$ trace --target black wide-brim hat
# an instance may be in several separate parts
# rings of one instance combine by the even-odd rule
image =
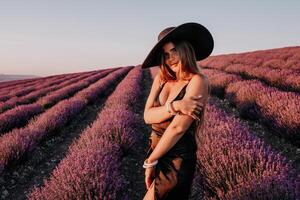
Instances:
[[[160,59],[159,57],[163,46],[166,42],[174,40],[184,40],[189,42],[193,47],[195,52],[196,60],[199,61],[204,59],[208,57],[212,53],[214,45],[214,41],[212,36],[208,29],[202,25],[194,22],[185,23],[180,25],[176,27],[169,27],[160,32],[158,37],[158,41],[152,49],[142,64],[141,68],[146,68],[160,65]]]

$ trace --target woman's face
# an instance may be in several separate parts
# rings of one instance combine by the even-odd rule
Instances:
[[[165,64],[169,66],[172,71],[177,72],[179,70],[180,58],[177,50],[175,46],[172,42],[168,42],[163,46],[164,56]]]

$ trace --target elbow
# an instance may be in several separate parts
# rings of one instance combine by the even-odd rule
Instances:
[[[144,120],[145,124],[149,125],[150,124],[145,118]]]
[[[174,134],[179,135],[184,134],[185,130],[184,131],[183,127],[179,126],[173,126],[172,129]]]
[[[147,117],[145,113],[144,112],[144,116],[143,116],[145,124],[150,124]]]

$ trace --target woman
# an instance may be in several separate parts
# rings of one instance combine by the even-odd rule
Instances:
[[[151,124],[152,130],[149,140],[149,147],[143,167],[145,168],[145,182],[148,190],[143,200],[155,200],[159,199],[170,200],[184,200],[189,198],[193,178],[197,162],[196,156],[197,146],[197,142],[195,137],[203,127],[203,119],[205,107],[210,93],[210,88],[208,80],[200,71],[196,61],[208,57],[212,51],[213,47],[213,39],[209,31],[202,25],[195,23],[186,23],[176,27],[170,27],[163,30],[158,37],[158,42],[151,51],[142,65],[143,68],[159,65],[160,69],[154,80],[150,93],[145,106],[144,117],[146,124]]]

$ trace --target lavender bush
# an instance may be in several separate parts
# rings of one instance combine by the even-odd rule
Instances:
[[[14,129],[10,132],[0,137],[0,174],[11,162],[15,162],[25,155],[27,153],[33,150],[38,144],[41,139],[50,134],[56,129],[64,126],[72,117],[79,113],[88,102],[87,100],[81,97],[80,93],[85,91],[83,90],[73,97],[69,99],[64,100],[60,102],[56,105],[51,108],[41,115],[31,120],[27,126],[23,128],[19,129]],[[118,79],[116,78],[126,72],[129,68],[125,68],[116,71],[101,79],[95,83],[109,81],[113,82]],[[103,88],[97,91],[103,91],[107,88]],[[88,88],[85,89],[89,91],[89,86]],[[90,87],[93,87],[93,83],[92,85]]]
[[[69,151],[67,155],[57,167],[48,180],[46,180],[44,186],[39,188],[35,187],[28,199],[60,199],[64,198],[79,199],[101,199],[105,200],[120,199],[129,199],[128,193],[126,189],[128,184],[121,173],[121,159],[125,152],[140,140],[136,127],[137,121],[137,115],[129,109],[131,107],[124,104],[118,105],[114,96],[123,97],[130,93],[138,87],[141,74],[141,69],[136,67],[132,70],[128,74],[117,87],[107,100],[102,111],[98,113],[97,119],[87,128],[83,132],[77,140],[69,147]],[[125,91],[123,85],[131,85],[132,87],[127,87]]]

